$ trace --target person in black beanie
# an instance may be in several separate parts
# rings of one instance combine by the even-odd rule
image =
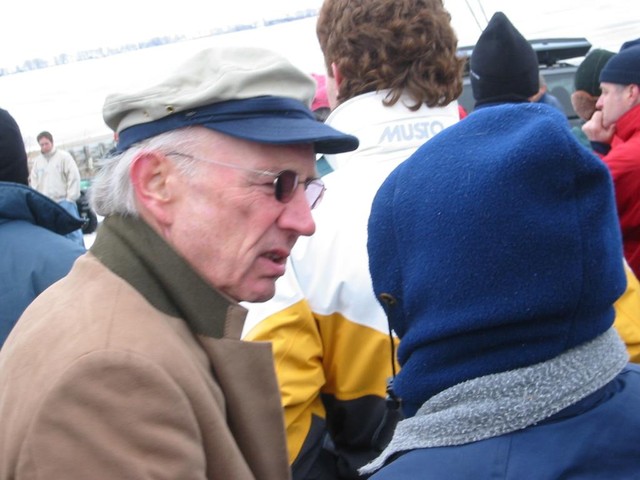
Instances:
[[[473,95],[476,102],[475,107],[499,103],[536,102],[547,104],[564,112],[564,108],[559,100],[548,92],[546,82],[540,70],[537,56],[530,44],[502,12],[496,12],[479,38],[472,52],[470,60],[470,78]]]
[[[579,117],[585,121],[589,120],[596,110],[596,102],[601,94],[600,81],[599,79],[600,73],[608,61],[615,53],[609,50],[596,48],[589,52],[576,70],[574,78],[574,86],[575,90],[571,97],[572,106]]]
[[[470,61],[470,80],[476,108],[483,105],[496,103],[513,102],[528,102],[539,90],[539,69],[537,57],[535,52],[529,43],[502,12],[496,12],[480,36],[471,54]]]
[[[20,316],[33,299],[53,283],[67,274],[77,257],[85,253],[85,249],[63,236],[79,227],[83,223],[55,202],[28,186],[28,167],[27,156],[21,133],[16,121],[6,110],[0,108],[0,249],[3,253],[0,257],[0,348]]]
[[[574,110],[578,116],[582,121],[581,125],[572,126],[572,131],[581,143],[588,148],[591,148],[590,142],[586,135],[582,130],[582,125],[590,119],[596,110],[596,103],[601,93],[599,77],[601,70],[607,62],[615,53],[604,49],[593,49],[585,57],[576,70],[574,78],[574,91],[571,95],[571,103]]]
[[[628,363],[628,352],[613,326],[615,300],[625,291],[625,276],[612,181],[605,164],[577,142],[556,108],[525,102],[502,104],[476,110],[463,121],[443,131],[392,172],[379,189],[372,206],[368,230],[369,265],[374,291],[400,341],[397,355],[401,368],[392,385],[407,418],[397,425],[392,441],[381,456],[360,471],[375,480],[494,478],[548,480],[561,478],[618,479],[636,478],[640,469],[640,366]]]

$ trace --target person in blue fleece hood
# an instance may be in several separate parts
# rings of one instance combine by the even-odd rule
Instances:
[[[629,363],[625,346],[612,326],[615,300],[625,291],[625,276],[612,182],[606,166],[575,140],[559,111],[536,103],[508,103],[479,109],[463,121],[443,131],[392,172],[375,196],[368,227],[369,266],[375,293],[400,341],[397,357],[402,368],[394,380],[394,391],[401,399],[406,419],[399,423],[390,444],[379,457],[361,470],[368,474],[382,468],[371,479],[442,478],[558,479],[579,475],[583,479],[636,478],[640,469],[640,368]]]

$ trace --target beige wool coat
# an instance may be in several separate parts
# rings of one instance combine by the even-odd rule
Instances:
[[[146,226],[135,220],[115,218],[104,222],[91,252],[79,258],[68,276],[43,293],[26,311],[0,352],[0,479],[168,479],[273,480],[290,478],[280,398],[269,344],[239,341],[246,310],[210,288]]]

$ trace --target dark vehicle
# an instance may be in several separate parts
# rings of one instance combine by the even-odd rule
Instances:
[[[96,214],[90,207],[88,196],[88,190],[91,183],[87,181],[81,181],[81,192],[80,196],[76,201],[77,206],[80,217],[84,222],[81,228],[84,235],[92,233],[97,229],[98,223],[98,219]]]
[[[108,141],[96,142],[86,145],[80,145],[69,148],[69,152],[75,160],[81,175],[81,194],[76,202],[79,214],[84,223],[82,227],[83,234],[90,234],[95,232],[99,223],[99,219],[95,212],[91,209],[89,202],[89,192],[94,172],[94,162],[98,159],[105,157],[113,149],[114,145],[113,139]]]
[[[565,62],[568,60],[583,57],[588,53],[592,45],[586,38],[552,38],[552,39],[529,40],[537,55],[541,73],[546,81],[548,93],[556,97],[562,105],[569,122],[573,125],[581,124],[581,120],[573,109],[570,98],[574,90],[574,77],[579,62],[575,63]],[[469,78],[469,68],[467,62],[464,75],[463,92],[458,101],[469,114],[474,108],[474,101]],[[469,58],[474,47],[472,46],[458,48],[458,55]]]

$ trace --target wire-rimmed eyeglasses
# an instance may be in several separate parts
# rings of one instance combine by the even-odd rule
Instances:
[[[296,189],[300,183],[304,185],[305,196],[311,209],[315,208],[320,202],[326,189],[324,184],[321,179],[317,178],[309,179],[301,182],[297,172],[290,170],[283,170],[277,173],[249,168],[208,159],[202,159],[189,154],[178,152],[170,152],[165,155],[172,155],[179,156],[238,170],[250,172],[255,174],[273,177],[274,193],[276,199],[282,203],[287,203],[292,199]]]

